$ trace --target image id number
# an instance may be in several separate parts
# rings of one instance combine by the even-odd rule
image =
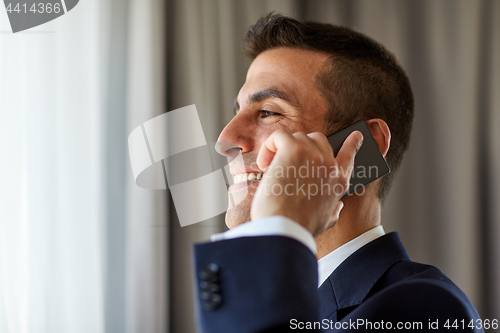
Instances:
[[[13,7],[11,2],[6,8],[8,13],[37,13],[41,14],[42,13],[61,13],[61,7],[60,3],[54,3],[56,4],[48,3],[34,3],[29,9],[27,4],[25,2],[24,4],[18,3]]]

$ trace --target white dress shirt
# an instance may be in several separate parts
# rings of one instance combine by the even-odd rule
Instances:
[[[343,261],[360,248],[374,240],[385,234],[384,228],[380,225],[367,231],[355,238],[339,247],[318,260],[318,278],[319,276],[318,288],[324,282]]]
[[[242,237],[271,236],[284,236],[293,238],[307,246],[315,255],[317,251],[315,240],[310,232],[294,221],[284,216],[271,216],[246,223],[225,232],[212,235],[210,240],[217,241]],[[380,225],[369,230],[341,246],[318,260],[318,275],[319,275],[318,288],[341,263],[353,253],[360,248],[375,239],[385,234],[384,228]]]

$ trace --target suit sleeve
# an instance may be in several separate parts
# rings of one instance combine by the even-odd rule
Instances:
[[[205,333],[218,333],[225,332],[238,333],[271,331],[290,326],[290,320],[295,319],[299,321],[316,321],[318,316],[317,273],[317,260],[308,247],[295,239],[279,236],[265,236],[263,237],[245,237],[195,245],[195,266],[198,301],[198,314],[201,331]]]
[[[296,332],[292,328],[292,321],[307,323],[324,321],[318,318],[317,267],[316,258],[307,246],[297,240],[280,236],[264,236],[262,237],[246,237],[196,245],[195,250],[195,259],[198,302],[198,315],[201,331],[205,333],[231,333]],[[401,281],[373,295],[354,308],[339,322],[328,328],[320,327],[328,332],[365,332],[383,330],[380,325],[385,324],[385,330],[404,332],[485,332],[476,325],[469,327],[470,320],[479,320],[477,312],[464,294],[452,283],[435,279],[420,278]],[[454,322],[462,326],[462,319],[466,325],[457,329],[453,328]],[[437,328],[430,326],[437,322]]]

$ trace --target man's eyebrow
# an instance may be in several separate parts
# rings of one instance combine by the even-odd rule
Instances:
[[[289,104],[293,106],[296,106],[295,100],[294,102],[291,97],[281,90],[274,88],[268,88],[263,90],[262,90],[255,93],[250,96],[249,101],[250,104],[260,102],[269,98],[275,98],[283,100]]]
[[[286,102],[292,106],[297,107],[297,103],[291,97],[281,90],[274,88],[268,88],[257,92],[251,95],[248,100],[248,104],[257,103],[263,101],[269,98],[275,98],[280,99]],[[234,112],[238,111],[241,108],[237,100],[235,100],[234,105]]]

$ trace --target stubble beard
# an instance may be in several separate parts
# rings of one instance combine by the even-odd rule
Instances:
[[[251,207],[253,200],[254,195],[257,189],[258,185],[252,184],[247,186],[247,190],[246,194],[240,194],[246,192],[244,191],[236,191],[228,193],[229,199],[229,207],[226,213],[225,219],[226,225],[229,229],[236,227],[250,221],[251,219]],[[237,201],[242,201],[238,204],[232,207],[231,201],[233,197]],[[241,198],[242,195],[245,195],[245,197]]]

